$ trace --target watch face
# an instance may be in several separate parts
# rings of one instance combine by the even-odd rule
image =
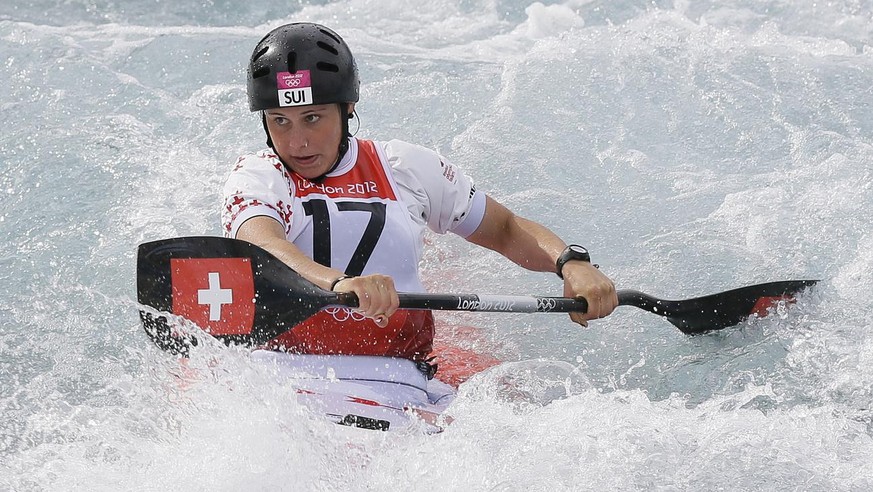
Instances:
[[[577,253],[586,254],[589,252],[586,248],[579,245],[570,245],[568,248]]]

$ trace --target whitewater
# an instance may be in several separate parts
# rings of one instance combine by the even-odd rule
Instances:
[[[6,2],[0,4],[0,437],[0,490],[663,490],[870,490],[873,486],[873,184],[873,5],[866,1],[458,0],[229,1],[91,0]],[[136,247],[144,241],[191,235],[220,235],[221,186],[238,156],[264,147],[264,132],[245,104],[245,66],[253,46],[271,28],[292,21],[320,22],[341,33],[356,54],[363,86],[352,129],[359,138],[406,140],[435,149],[468,173],[481,188],[523,216],[540,221],[569,242],[583,244],[618,287],[678,300],[775,280],[822,279],[795,304],[720,332],[690,337],[653,314],[626,307],[584,329],[560,314],[437,313],[440,340],[495,356],[505,363],[464,383],[448,412],[455,421],[441,434],[377,432],[346,428],[317,419],[294,401],[295,393],[241,350],[204,343],[185,367],[151,343],[140,326],[135,281]],[[423,282],[433,292],[560,296],[561,286],[554,274],[528,272],[457,237],[429,235],[422,266]]]

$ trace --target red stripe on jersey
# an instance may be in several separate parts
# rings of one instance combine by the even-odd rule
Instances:
[[[302,198],[314,194],[335,198],[350,198],[361,199],[378,198],[395,201],[397,200],[373,142],[368,140],[358,140],[358,160],[351,170],[339,176],[326,177],[322,182],[317,184],[293,172],[297,196]]]

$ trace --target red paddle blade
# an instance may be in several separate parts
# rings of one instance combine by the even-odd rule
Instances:
[[[659,299],[636,291],[623,291],[619,293],[620,304],[635,306],[666,317],[673,324],[686,334],[696,334],[721,329],[735,325],[744,321],[753,314],[763,316],[767,314],[769,308],[781,301],[793,302],[796,295],[803,290],[816,284],[819,280],[792,280],[753,285],[698,298],[676,301]]]
[[[286,331],[336,300],[336,295],[323,290],[303,278],[275,257],[248,242],[218,237],[182,237],[140,244],[137,265],[137,290],[139,303],[158,311],[174,314],[192,322],[209,334],[229,344],[260,345]],[[161,348],[176,353],[184,353],[196,340],[174,334],[165,316],[141,310],[141,319],[146,331]]]

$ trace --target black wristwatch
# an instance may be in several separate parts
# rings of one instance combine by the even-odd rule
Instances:
[[[563,279],[562,269],[566,262],[574,260],[584,261],[590,263],[591,259],[588,251],[585,247],[575,244],[571,244],[566,247],[556,261],[556,272],[559,277]]]

